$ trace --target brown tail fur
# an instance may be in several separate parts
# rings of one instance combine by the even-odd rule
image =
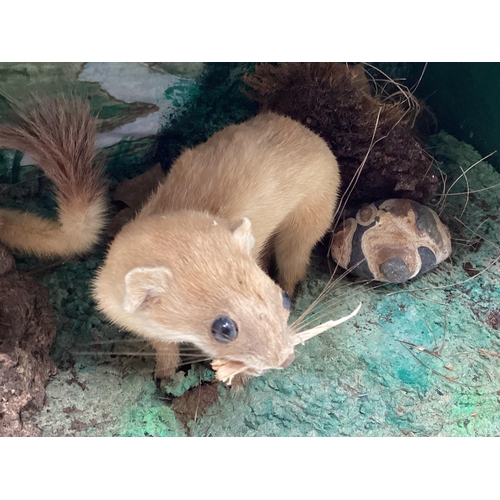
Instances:
[[[95,145],[97,133],[97,119],[91,114],[89,104],[82,100],[65,98],[56,100],[37,99],[30,109],[18,103],[10,103],[16,112],[17,124],[0,126],[0,148],[18,150],[29,154],[54,184],[58,211],[58,220],[45,219],[35,214],[6,209],[0,210],[0,242],[18,251],[44,257],[56,256],[69,257],[89,251],[97,242],[105,223],[106,195],[103,166],[96,162],[97,151]]]

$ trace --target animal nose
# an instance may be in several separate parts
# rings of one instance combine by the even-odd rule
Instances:
[[[287,367],[294,361],[295,357],[294,353],[292,353],[281,365],[281,367],[285,368]]]

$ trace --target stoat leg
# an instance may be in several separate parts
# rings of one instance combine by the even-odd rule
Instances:
[[[156,352],[156,360],[155,377],[161,379],[166,379],[171,377],[175,372],[180,362],[180,357],[178,345],[176,343],[152,342],[151,343]]]

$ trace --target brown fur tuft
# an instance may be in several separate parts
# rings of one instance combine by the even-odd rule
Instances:
[[[15,112],[15,124],[0,126],[0,148],[15,149],[29,154],[54,184],[58,210],[58,222],[44,219],[36,215],[12,210],[0,210],[0,241],[14,249],[40,256],[62,256],[67,257],[89,251],[97,242],[104,225],[104,216],[106,208],[104,175],[103,166],[96,161],[97,119],[91,114],[89,104],[77,98],[52,100],[37,98],[28,105],[10,101],[10,105]]]
[[[409,127],[414,123],[417,106],[410,110],[407,104],[409,93],[392,100],[386,95],[372,96],[363,65],[349,66],[344,63],[281,63],[274,65],[265,63],[257,66],[254,74],[245,75],[243,80],[251,88],[243,92],[260,103],[263,111],[271,111],[291,117],[317,133],[326,141],[338,160],[342,175],[342,190],[343,194],[369,150],[372,139],[376,141],[349,201],[354,204],[374,201],[378,199],[398,197],[409,198],[419,202],[430,198],[437,191],[438,181],[431,168],[433,161]]]

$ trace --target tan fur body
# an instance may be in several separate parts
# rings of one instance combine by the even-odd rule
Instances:
[[[173,166],[167,178],[141,212],[140,217],[182,209],[201,211],[232,221],[237,221],[244,217],[250,218],[255,243],[252,254],[257,258],[272,235],[276,233],[275,251],[287,254],[293,241],[293,246],[304,244],[310,253],[312,239],[314,244],[325,234],[331,222],[340,180],[336,160],[326,144],[317,136],[304,127],[288,118],[270,113],[261,115],[239,125],[230,126],[215,134],[209,141],[183,153]],[[299,278],[291,277],[281,284],[290,295],[297,281],[303,277],[301,270]],[[287,257],[279,255],[278,259]]]
[[[322,139],[291,119],[272,114],[264,114],[239,125],[230,126],[215,134],[205,143],[183,153],[174,164],[168,175],[134,221],[130,222],[115,239],[95,284],[95,296],[101,310],[117,324],[133,331],[151,341],[158,353],[157,373],[162,376],[171,375],[179,359],[176,342],[192,342],[211,358],[240,361],[247,365],[249,374],[260,374],[268,369],[284,367],[294,352],[287,323],[289,311],[284,308],[281,290],[257,264],[264,266],[268,252],[275,253],[279,284],[291,296],[298,281],[304,277],[312,248],[332,224],[340,180],[336,159]],[[221,344],[213,340],[210,326],[218,315],[228,316],[238,324],[238,337],[231,343]]]

